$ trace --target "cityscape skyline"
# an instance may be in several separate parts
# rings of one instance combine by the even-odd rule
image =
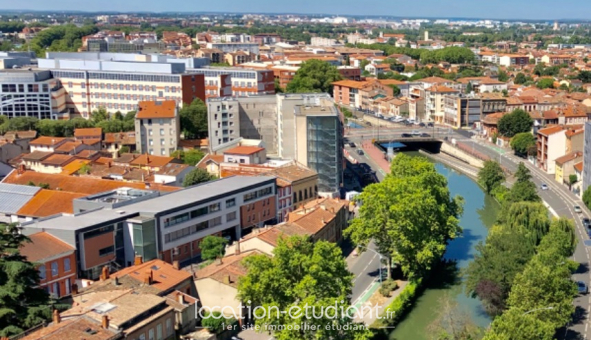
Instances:
[[[111,0],[106,0],[100,3],[85,3],[81,5],[78,1],[70,0],[60,0],[53,2],[50,7],[47,2],[40,0],[29,0],[23,8],[23,3],[11,3],[4,1],[0,1],[3,11],[25,11],[29,10],[42,11],[67,11],[100,12],[107,8],[115,12],[206,12],[229,13],[275,13],[320,14],[352,16],[377,16],[446,18],[462,18],[544,20],[588,20],[581,17],[581,13],[591,9],[591,3],[579,0],[565,0],[560,8],[554,8],[549,0],[536,0],[537,6],[532,6],[531,2],[520,0],[515,1],[501,0],[494,3],[476,3],[466,0],[447,1],[444,6],[441,2],[433,0],[426,0],[419,3],[405,3],[403,8],[399,8],[399,3],[383,3],[377,0],[367,0],[366,5],[352,13],[350,8],[355,8],[356,3],[350,0],[339,1],[333,0],[324,0],[320,1],[304,0],[297,3],[284,3],[267,0],[258,0],[247,4],[237,0],[224,0],[213,3],[206,3],[195,6],[187,6],[179,0],[173,0],[163,3],[153,1],[148,3],[137,0],[131,0],[123,3]]]

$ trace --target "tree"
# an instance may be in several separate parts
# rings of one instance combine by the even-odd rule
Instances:
[[[570,174],[569,177],[569,190],[571,190],[573,185],[578,182],[578,178],[577,175],[573,174]]]
[[[536,85],[539,89],[554,88],[554,79],[550,78],[543,78],[536,83]]]
[[[10,336],[18,334],[51,318],[52,311],[48,294],[42,289],[38,288],[40,277],[36,266],[20,253],[20,248],[30,240],[20,232],[20,228],[15,224],[4,225],[0,233],[0,336]]]
[[[207,137],[208,129],[208,120],[207,107],[201,99],[197,98],[190,104],[185,104],[179,112],[181,129],[185,138],[187,139],[194,138],[203,138]]]
[[[516,154],[524,155],[527,154],[531,147],[536,145],[536,139],[531,132],[523,132],[517,134],[511,139],[510,144],[511,148],[513,149]]]
[[[588,209],[591,209],[591,186],[590,186],[584,191],[582,199],[585,205]]]
[[[255,325],[266,331],[268,325],[300,325],[313,324],[318,326],[318,330],[296,329],[289,327],[276,327],[271,330],[276,339],[294,339],[298,340],[331,339],[361,340],[370,338],[372,332],[357,328],[350,318],[341,312],[349,307],[350,302],[348,297],[352,290],[352,282],[353,276],[348,270],[340,249],[336,244],[322,240],[314,243],[304,236],[293,236],[288,238],[280,237],[272,257],[260,254],[247,256],[242,263],[247,270],[247,274],[238,281],[238,295],[240,300],[251,306],[262,306],[264,310],[269,312],[262,315],[262,309],[255,310]],[[298,315],[287,311],[298,308],[302,311],[314,308],[320,316],[311,320],[312,314],[303,312]],[[329,306],[336,306],[335,317],[330,320],[328,312],[320,313],[321,308],[325,309]],[[341,327],[328,327],[330,325]]]
[[[527,80],[524,74],[520,72],[515,76],[514,83],[517,84],[524,84]]]
[[[591,71],[580,71],[578,75],[577,74],[577,79],[581,80],[584,83],[591,83]]]
[[[506,71],[502,70],[500,70],[497,76],[499,81],[503,82],[507,82],[509,80],[509,76]]]
[[[195,166],[205,155],[201,150],[197,149],[193,149],[185,151],[181,150],[177,150],[172,153],[171,157],[177,158],[182,160],[184,164],[187,164],[191,166]]]
[[[486,160],[483,167],[478,174],[478,181],[480,185],[484,188],[486,192],[490,194],[497,186],[501,185],[505,180],[505,176],[503,170],[497,162],[490,160]]]
[[[515,179],[516,177],[517,182],[524,182],[531,181],[532,177],[530,170],[527,168],[523,162],[519,162],[518,168],[514,175]]]
[[[311,59],[302,63],[291,82],[287,85],[286,92],[293,93],[319,92],[332,94],[332,82],[344,79],[336,67],[325,61],[315,59]]]
[[[475,325],[470,315],[461,309],[455,299],[447,293],[439,299],[437,308],[438,312],[438,316],[428,327],[429,333],[435,335],[437,340],[471,340],[480,338],[482,335],[482,329]]]
[[[199,245],[201,250],[201,256],[203,260],[211,260],[222,257],[224,254],[226,246],[228,242],[225,238],[213,235],[205,237]]]
[[[195,168],[187,174],[183,182],[183,187],[187,187],[206,182],[215,179],[216,177],[208,173],[207,170],[199,168]]]
[[[391,172],[382,182],[368,186],[357,198],[363,203],[359,210],[359,217],[353,220],[350,227],[344,232],[356,244],[365,247],[373,240],[381,253],[388,256],[388,263],[391,259],[399,264],[404,274],[411,278],[422,277],[441,257],[445,250],[447,241],[456,237],[462,231],[457,220],[462,212],[463,200],[459,197],[451,199],[445,177],[437,172],[433,164],[423,157],[411,157],[400,154],[393,160],[391,167]]]
[[[395,85],[391,84],[392,85],[388,85],[391,89],[392,87],[393,92],[393,96],[396,97],[400,95],[401,91],[399,87]]]
[[[228,318],[224,316],[218,311],[213,311],[204,316],[201,322],[203,327],[207,328],[211,333],[219,334],[223,332],[227,326],[235,324],[236,320],[232,317],[233,318]]]
[[[471,82],[467,82],[469,83],[467,84],[465,92],[468,94],[469,94],[473,91],[473,87]]]
[[[564,83],[559,86],[559,90],[565,91],[569,91],[569,85]]]
[[[531,131],[533,125],[533,121],[529,114],[525,111],[521,109],[516,109],[510,113],[505,115],[499,119],[498,124],[499,133],[506,137],[512,138],[514,136],[519,133],[527,132]]]
[[[510,309],[502,315],[494,320],[489,331],[482,340],[550,340],[554,339],[555,329],[550,323],[538,319],[534,313],[526,314],[526,311],[515,309]]]
[[[90,173],[92,168],[91,167],[89,164],[85,163],[79,168],[78,173],[78,174],[82,175],[86,175]]]
[[[548,209],[541,203],[524,201],[520,201],[511,204],[507,212],[503,216],[499,216],[499,220],[508,228],[517,229],[521,229],[528,237],[533,245],[537,245],[548,232],[550,228],[550,221],[548,217]]]
[[[91,121],[95,123],[99,123],[103,121],[105,121],[109,119],[109,115],[107,111],[104,107],[100,107],[96,110],[92,111],[91,116]]]
[[[119,150],[119,154],[129,153],[130,151],[130,150],[129,146],[125,145],[123,145]]]

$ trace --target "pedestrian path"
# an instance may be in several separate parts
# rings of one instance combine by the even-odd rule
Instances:
[[[370,141],[362,141],[362,147],[367,157],[372,159],[379,167],[385,174],[390,173],[390,163],[386,160],[383,152],[378,148]]]

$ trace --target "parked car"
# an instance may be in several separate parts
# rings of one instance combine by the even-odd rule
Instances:
[[[421,132],[420,137],[431,137],[431,135],[427,133],[422,133]]]
[[[587,217],[583,217],[582,219],[582,223],[585,228],[589,229],[591,226],[591,219],[590,219]]]
[[[407,133],[402,133],[401,136],[403,138],[408,138],[413,137],[411,134]]]
[[[429,122],[428,124],[427,122],[427,127],[432,127],[435,125],[431,122]]]
[[[426,124],[422,122],[418,124],[420,127],[425,127],[426,125]]]
[[[363,150],[359,149],[356,150],[358,155],[364,155],[364,154]]]
[[[585,283],[581,281],[577,281],[578,292],[581,294],[588,294],[589,292],[588,287]]]
[[[350,142],[349,145],[351,148],[355,148],[356,146],[357,145],[353,142]]]
[[[575,207],[574,205],[574,210],[575,212],[580,214],[581,212],[582,214],[582,210],[580,206],[576,205]]]
[[[542,184],[540,188],[542,189],[540,190],[549,190],[549,188],[546,184]]]
[[[412,129],[411,134],[415,136],[419,136],[421,134],[420,131],[416,130],[413,130]]]

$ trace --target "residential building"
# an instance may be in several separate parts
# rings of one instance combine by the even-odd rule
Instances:
[[[225,151],[224,152],[224,162],[230,163],[251,164],[260,164],[266,162],[266,151],[264,148],[253,146],[238,146]]]
[[[456,93],[454,94],[449,94],[444,96],[444,118],[443,123],[444,123],[455,128],[470,128],[482,120],[482,105],[483,101],[478,97],[470,95],[464,95]]]
[[[569,55],[559,55],[547,54],[543,56],[542,55],[541,60],[544,64],[552,66],[553,65],[570,64],[570,63],[574,58],[575,60],[575,56]]]
[[[566,140],[566,146],[565,153],[567,154],[578,151],[582,152],[584,149],[584,142],[585,132],[584,128],[574,129],[570,128],[565,132]]]
[[[513,54],[508,54],[504,55],[500,55],[498,59],[498,61],[499,65],[508,67],[513,66],[525,66],[529,64],[529,56],[525,55]]]
[[[209,86],[217,86],[218,81],[221,89],[225,89],[221,93],[228,96],[227,89],[227,81],[231,79],[231,90],[233,96],[243,96],[269,94],[274,94],[275,92],[273,71],[269,70],[223,67],[206,67],[208,68],[188,69],[187,72],[191,74],[200,74],[204,76],[204,79]],[[223,75],[229,75],[231,78],[219,78]],[[212,93],[210,89],[210,98]]]
[[[583,165],[582,167],[583,171],[582,182],[583,182],[582,189],[583,193],[591,184],[591,122],[586,122],[584,125],[584,134]]]
[[[559,157],[555,160],[555,180],[559,183],[565,185],[570,186],[570,175],[576,175],[574,165],[578,163],[583,160],[583,153],[579,151],[568,153],[563,156]]]
[[[32,117],[40,119],[56,119],[61,118],[66,109],[66,91],[61,85],[58,79],[54,78],[50,71],[36,70],[28,70],[11,69],[0,72],[0,114],[9,118],[22,117]]]
[[[582,198],[583,192],[583,172],[584,160],[580,162],[579,162],[574,165],[574,172],[577,177],[577,181],[574,185],[573,183],[571,190],[580,198]]]
[[[339,43],[338,43],[336,39],[333,39],[321,37],[312,37],[311,40],[310,45],[313,46],[326,46],[328,47],[338,45],[343,45]]]
[[[159,170],[154,173],[154,182],[174,186],[181,187],[187,174],[192,171],[194,167],[187,164],[169,163],[159,168]]]
[[[537,135],[537,165],[549,174],[555,174],[555,160],[564,155],[566,147],[566,139],[565,130],[560,126],[552,126],[538,130]]]
[[[60,298],[72,294],[72,287],[75,283],[77,278],[77,272],[75,248],[48,233],[43,232],[39,232],[28,236],[31,242],[21,246],[20,251],[21,255],[25,256],[29,262],[35,263],[36,267],[39,272],[39,287],[43,289],[55,298]]]
[[[0,162],[7,163],[11,160],[17,157],[23,153],[23,150],[20,146],[15,143],[4,140],[0,140]]]
[[[138,101],[165,101],[172,100],[178,103],[190,104],[196,98],[206,100],[203,75],[186,72],[186,64],[191,64],[191,59],[180,60],[168,59],[164,56],[117,53],[96,53],[92,52],[74,53],[68,53],[48,52],[47,59],[39,59],[39,68],[51,70],[54,78],[60,81],[65,90],[66,100],[66,108],[70,115],[78,115],[88,119],[93,110],[103,107],[110,113],[118,111],[131,111],[135,109]]]
[[[461,91],[442,85],[433,85],[425,90],[425,96],[426,112],[425,117],[421,118],[421,120],[435,121],[440,124],[444,122],[445,118],[445,98],[451,95],[458,95]],[[480,117],[480,112],[478,112],[478,120]],[[457,119],[461,121],[459,116]]]
[[[241,177],[237,176],[205,183],[163,195],[155,191],[127,189],[119,189],[74,200],[74,210],[82,212],[75,215],[58,215],[33,223],[22,223],[24,233],[29,235],[43,230],[76,248],[79,277],[94,279],[98,278],[103,267],[108,266],[115,268],[131,266],[137,254],[147,261],[157,258],[169,263],[188,261],[200,254],[199,241],[209,235],[219,235],[236,240],[254,228],[276,221],[276,184],[274,176]]]
[[[344,79],[359,81],[361,80],[361,70],[359,67],[349,66],[338,66],[337,68]]]
[[[135,125],[136,149],[141,153],[146,153],[152,155],[169,156],[177,149],[180,138],[180,118],[178,112],[177,103],[171,100],[169,101],[143,101],[138,103],[138,110],[135,117]]]
[[[19,222],[18,211],[28,202],[34,197],[41,188],[33,186],[19,185],[4,183],[0,183],[0,222],[7,223]]]
[[[213,49],[217,49],[225,53],[230,53],[240,51],[248,52],[256,56],[255,59],[258,59],[259,51],[259,43],[241,42],[213,42],[206,44],[206,48]]]
[[[123,339],[124,336],[120,329],[109,328],[108,317],[99,321],[95,319],[86,317],[85,315],[79,316],[75,316],[62,319],[58,310],[54,310],[53,315],[53,322],[46,326],[41,328],[36,328],[27,332],[23,337],[18,338],[22,340],[50,340],[73,339],[98,340],[114,340]]]
[[[299,69],[299,66],[278,65],[271,67],[275,78],[279,80],[279,86],[284,90],[287,86],[293,79],[296,73]]]

